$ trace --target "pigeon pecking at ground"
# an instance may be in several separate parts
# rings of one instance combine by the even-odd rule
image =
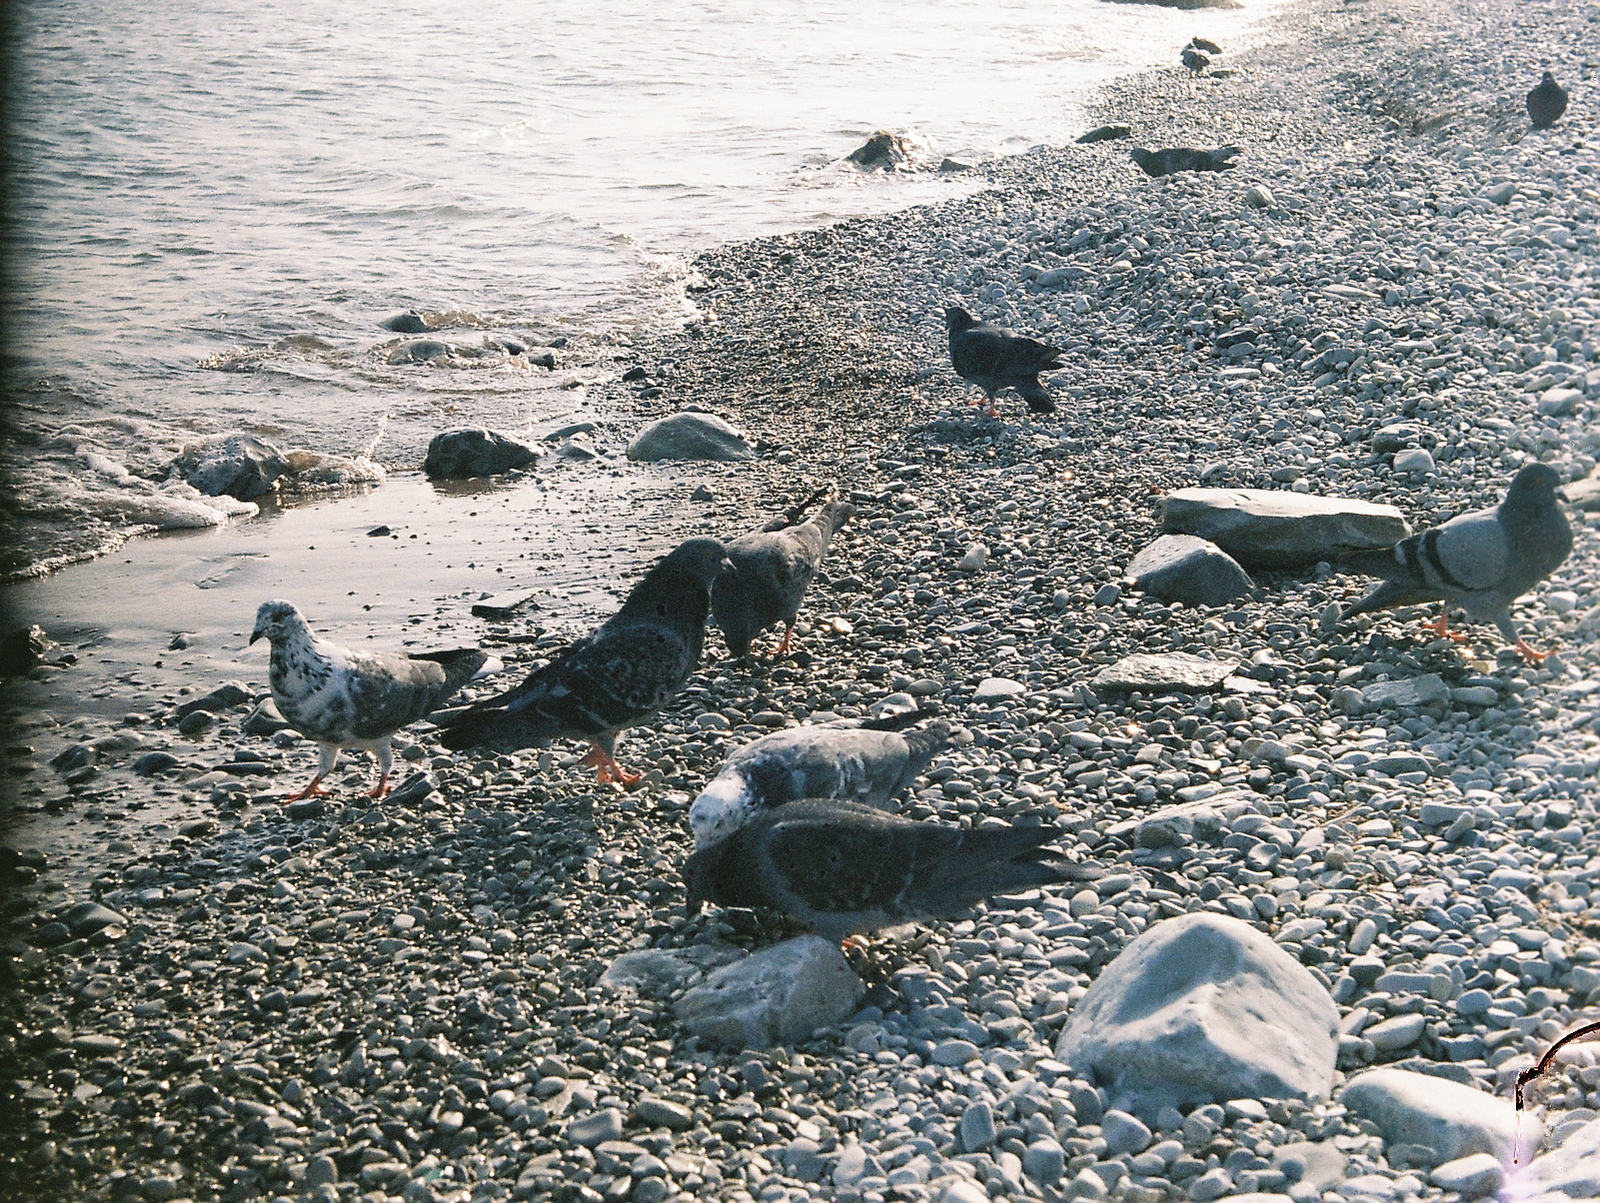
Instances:
[[[1366,575],[1383,577],[1384,583],[1345,611],[1341,618],[1402,606],[1442,600],[1446,605],[1438,620],[1427,625],[1440,636],[1464,642],[1465,638],[1447,629],[1448,608],[1454,604],[1476,621],[1491,621],[1526,660],[1538,664],[1550,653],[1536,651],[1523,641],[1509,611],[1512,603],[1559,567],[1573,547],[1570,527],[1556,500],[1563,499],[1560,474],[1548,464],[1532,463],[1519,470],[1500,506],[1467,513],[1404,540],[1392,548],[1354,553],[1342,557],[1340,565]]]
[[[1013,388],[1026,402],[1031,413],[1046,414],[1055,412],[1055,405],[1050,395],[1037,379],[1039,373],[1063,368],[1060,349],[977,319],[961,307],[951,306],[945,310],[951,360],[957,374],[985,391],[989,413],[995,413],[995,396],[1007,388]]]
[[[838,942],[853,934],[961,913],[983,898],[1099,876],[1098,872],[1042,846],[1060,833],[1053,827],[961,827],[906,819],[848,801],[807,799],[762,812],[717,843],[693,853],[683,867],[690,916],[708,901],[727,907],[764,908],[780,911],[811,925],[822,935]]]
[[[775,531],[758,531],[732,540],[724,548],[731,567],[717,578],[711,589],[711,609],[733,656],[748,655],[754,635],[781,621],[786,629],[774,657],[787,654],[800,604],[837,530],[856,512],[854,505],[836,500],[825,504],[809,521]]]
[[[708,847],[749,821],[759,812],[809,798],[834,798],[883,809],[915,779],[937,753],[947,747],[951,729],[949,722],[937,721],[923,728],[903,732],[868,728],[856,723],[803,725],[765,735],[735,751],[690,807],[689,816],[697,850]]]
[[[1565,112],[1568,102],[1568,95],[1555,79],[1552,72],[1547,70],[1543,74],[1541,82],[1526,95],[1527,110],[1534,128],[1543,129],[1551,127]]]
[[[1142,148],[1130,148],[1130,155],[1136,163],[1148,176],[1159,177],[1181,171],[1222,171],[1232,167],[1231,159],[1241,151],[1237,145],[1208,150],[1183,147],[1153,151]]]
[[[1184,48],[1181,55],[1183,65],[1192,72],[1198,74],[1211,64],[1212,60],[1210,56],[1203,51],[1191,45]]]
[[[631,785],[640,779],[616,761],[613,748],[620,730],[652,717],[682,689],[702,653],[711,583],[728,565],[721,542],[699,537],[683,543],[650,570],[630,593],[620,611],[596,630],[580,638],[514,688],[443,719],[442,742],[453,750],[482,744],[504,752],[529,747],[562,736],[588,739],[593,747],[582,763],[596,768],[598,781]]]
[[[299,610],[288,601],[274,600],[261,604],[249,643],[264,636],[270,641],[269,678],[273,700],[289,725],[318,744],[320,756],[317,774],[304,790],[285,799],[286,803],[325,792],[318,785],[334,767],[340,749],[355,748],[375,751],[380,769],[379,781],[370,796],[383,797],[392,765],[390,739],[397,731],[440,707],[490,660],[480,649],[462,649],[406,656],[347,649],[314,636]]]

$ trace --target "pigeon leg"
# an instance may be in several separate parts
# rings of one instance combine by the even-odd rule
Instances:
[[[1536,665],[1540,664],[1557,649],[1558,645],[1553,645],[1545,650],[1541,651],[1534,649],[1519,637],[1514,645],[1515,649],[1529,664]]]
[[[1446,607],[1437,620],[1423,623],[1424,628],[1431,630],[1438,636],[1463,644],[1469,642],[1468,636],[1448,630],[1448,607]]]
[[[325,773],[319,772],[304,789],[296,793],[285,796],[282,803],[286,804],[304,799],[313,796],[330,796],[330,791],[317,788]]]
[[[773,658],[777,659],[787,654],[790,648],[792,634],[795,623],[791,621],[786,623],[785,629],[783,637],[774,654]]]
[[[376,799],[381,799],[387,792],[387,783],[392,767],[392,754],[386,741],[375,749],[380,769],[380,777],[375,787],[366,795]]]
[[[597,782],[602,783],[617,782],[626,788],[642,780],[642,774],[632,773],[619,763],[614,756],[596,743],[579,763],[588,766],[597,768]]]
[[[380,774],[379,780],[373,789],[368,792],[366,796],[376,799],[381,799],[387,792],[388,771],[386,770]]]
[[[302,791],[285,797],[284,805],[313,796],[329,796],[330,791],[319,789],[319,784],[335,766],[339,750],[337,746],[319,744],[319,765],[317,773],[311,781]]]

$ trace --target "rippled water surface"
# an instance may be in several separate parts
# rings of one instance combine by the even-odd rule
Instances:
[[[21,358],[22,405],[8,465],[24,511],[7,570],[93,549],[133,523],[180,525],[208,520],[153,484],[174,451],[197,436],[239,429],[339,457],[366,451],[391,467],[415,466],[431,432],[468,421],[516,430],[585,413],[584,392],[568,377],[492,356],[451,368],[386,362],[397,341],[378,323],[406,308],[453,315],[450,341],[480,346],[486,332],[583,340],[682,318],[685,257],[699,246],[939,199],[971,184],[936,172],[865,176],[840,160],[877,127],[912,132],[930,159],[1006,154],[1080,133],[1087,90],[1112,74],[1167,61],[1196,32],[1238,47],[1258,11],[1192,14],[1094,1],[894,0],[865,4],[723,0],[665,5],[636,0],[568,5],[497,2],[307,6],[277,0],[122,3],[65,0],[21,11],[17,104],[23,202],[13,231],[23,287],[10,345]]]

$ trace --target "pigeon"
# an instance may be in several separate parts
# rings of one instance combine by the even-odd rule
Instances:
[[[717,578],[711,589],[711,609],[732,654],[737,657],[748,655],[754,635],[781,621],[786,625],[775,658],[788,653],[798,608],[836,531],[856,512],[854,505],[836,500],[825,504],[809,521],[775,531],[757,531],[732,540],[725,548],[731,568]]]
[[[1191,45],[1183,49],[1181,56],[1183,65],[1196,75],[1211,65],[1212,60],[1209,55]]]
[[[1552,72],[1547,70],[1543,74],[1541,82],[1526,95],[1526,106],[1531,121],[1535,129],[1549,129],[1565,112],[1568,102],[1567,92],[1556,82]]]
[[[807,799],[762,812],[718,842],[691,855],[683,867],[690,916],[709,901],[727,907],[764,907],[790,914],[836,942],[858,933],[962,913],[980,899],[1099,875],[1042,846],[1059,834],[1054,827],[961,827],[906,819],[852,801]]]
[[[804,725],[767,734],[736,750],[690,806],[689,818],[697,850],[715,843],[760,812],[806,798],[836,798],[880,809],[901,793],[949,741],[951,724],[941,721],[907,732],[866,728],[858,724],[824,724]]]
[[[1392,548],[1358,552],[1343,556],[1340,565],[1366,575],[1384,577],[1384,584],[1346,610],[1342,617],[1442,599],[1445,608],[1438,621],[1427,625],[1441,637],[1466,640],[1447,629],[1448,608],[1454,604],[1476,621],[1493,621],[1507,641],[1530,663],[1541,663],[1549,653],[1531,649],[1522,639],[1509,611],[1513,601],[1549,575],[1565,560],[1573,545],[1569,523],[1556,502],[1563,497],[1560,475],[1550,465],[1534,462],[1520,469],[1500,506],[1466,513],[1404,540]]]
[[[613,750],[620,730],[650,718],[679,692],[698,662],[704,639],[711,583],[729,565],[720,541],[698,537],[685,542],[654,566],[629,594],[618,614],[575,642],[513,689],[443,718],[442,742],[453,750],[482,744],[505,752],[531,746],[562,736],[586,738],[593,746],[581,763],[597,768],[597,781],[632,785],[641,778],[618,763]]]
[[[1222,53],[1221,47],[1213,41],[1199,36],[1191,37],[1188,47],[1213,55],[1218,55]]]
[[[1055,403],[1037,378],[1039,373],[1063,368],[1060,349],[1014,333],[987,322],[980,322],[960,306],[949,306],[945,311],[952,364],[958,375],[981,388],[987,397],[989,413],[995,413],[995,396],[1009,387],[1021,395],[1032,413],[1047,414],[1055,412]]]
[[[424,717],[448,700],[489,661],[481,649],[460,649],[407,656],[343,648],[313,635],[300,611],[288,601],[274,600],[261,604],[249,643],[265,636],[270,642],[269,678],[273,700],[289,725],[318,744],[320,756],[317,774],[305,789],[285,799],[286,803],[328,793],[318,785],[333,768],[341,748],[374,750],[380,769],[379,781],[368,796],[383,797],[392,765],[390,738],[400,729]]]
[[[1236,145],[1209,150],[1202,150],[1191,148],[1169,148],[1156,151],[1140,148],[1131,148],[1130,155],[1148,176],[1159,177],[1181,171],[1221,171],[1234,166],[1229,160],[1241,151]]]

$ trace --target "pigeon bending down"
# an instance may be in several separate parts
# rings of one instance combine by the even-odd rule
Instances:
[[[544,667],[535,670],[520,685],[444,719],[441,739],[452,750],[481,744],[504,752],[524,748],[564,736],[588,739],[593,747],[582,763],[596,768],[598,781],[630,785],[640,779],[614,759],[615,740],[622,729],[650,718],[678,693],[697,664],[702,649],[711,583],[727,564],[722,543],[700,537],[686,541],[653,567],[630,593],[620,611],[600,627],[572,643]]]
[[[1184,48],[1181,55],[1182,64],[1192,72],[1198,74],[1211,64],[1212,60],[1209,55],[1197,47],[1191,45]]]
[[[1131,148],[1130,155],[1142,170],[1151,177],[1159,177],[1181,171],[1221,171],[1232,167],[1231,158],[1241,152],[1236,145],[1209,150],[1186,148],[1168,148],[1157,151],[1140,148]]]
[[[694,853],[683,866],[689,914],[694,915],[707,900],[726,907],[763,907],[784,912],[813,926],[821,935],[840,942],[849,935],[961,913],[981,899],[1099,875],[1042,846],[1059,834],[1054,827],[1005,827],[965,828],[903,818],[849,801],[810,799],[764,811],[719,842]]]
[[[804,725],[767,734],[735,751],[690,807],[689,816],[697,850],[708,847],[751,820],[759,812],[804,799],[839,799],[876,808],[886,808],[890,800],[905,790],[936,754],[948,745],[951,726],[941,720],[921,729],[902,732],[832,724]]]
[[[1543,129],[1551,127],[1565,112],[1568,102],[1568,95],[1555,79],[1552,72],[1545,71],[1539,84],[1526,95],[1527,110],[1534,128]]]
[[[781,621],[786,629],[774,656],[787,654],[800,604],[836,531],[856,512],[854,505],[836,500],[824,505],[809,521],[775,531],[759,531],[734,539],[724,547],[731,567],[717,578],[711,589],[711,609],[733,656],[747,655],[754,635]]]
[[[287,601],[273,600],[260,605],[250,643],[264,636],[270,641],[269,679],[274,702],[290,726],[319,745],[320,760],[316,775],[305,789],[286,798],[285,802],[328,793],[318,785],[332,769],[342,748],[373,750],[377,756],[381,777],[369,796],[382,798],[392,766],[391,735],[442,705],[484,666],[490,657],[480,649],[463,649],[405,656],[347,649],[313,636],[299,609]]]
[[[1527,661],[1539,664],[1549,653],[1534,650],[1523,641],[1509,611],[1512,602],[1551,574],[1565,559],[1573,546],[1570,527],[1556,500],[1562,495],[1558,472],[1548,464],[1532,463],[1519,470],[1499,507],[1466,513],[1404,540],[1392,548],[1353,553],[1342,558],[1340,565],[1363,574],[1384,577],[1384,583],[1345,611],[1343,617],[1442,599],[1446,607],[1437,622],[1428,624],[1439,636],[1466,641],[1447,629],[1448,608],[1454,604],[1476,621],[1491,621]]]
[[[1047,414],[1055,412],[1055,405],[1050,395],[1037,379],[1039,373],[1063,368],[1060,349],[977,319],[961,307],[951,306],[945,310],[952,364],[958,375],[981,388],[987,397],[989,413],[995,413],[995,396],[1007,388],[1013,388],[1026,402],[1031,413]]]

